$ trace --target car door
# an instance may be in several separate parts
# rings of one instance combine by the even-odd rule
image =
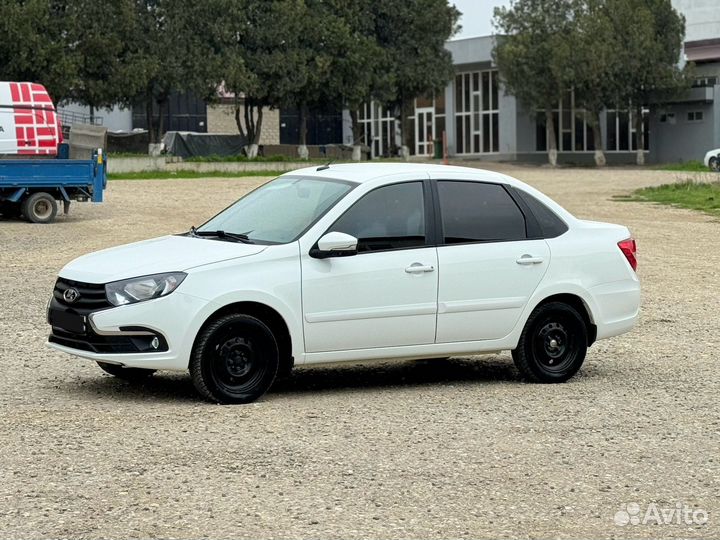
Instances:
[[[440,214],[441,233],[438,247],[439,281],[437,333],[436,341],[440,343],[499,339],[509,334],[517,322],[522,311],[548,268],[550,253],[547,243],[541,238],[529,238],[525,213],[502,184],[459,179],[439,179],[436,184],[437,203]]]
[[[321,352],[434,343],[436,318],[438,277],[436,248],[429,245],[428,233],[433,228],[430,187],[428,181],[410,181],[381,186],[365,194],[337,219],[325,232],[343,232],[358,238],[358,251],[356,255],[321,259],[312,257],[307,250],[301,255],[303,315],[306,352]]]

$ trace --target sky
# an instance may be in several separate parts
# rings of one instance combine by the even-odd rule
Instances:
[[[452,39],[460,39],[478,36],[488,35],[492,33],[492,22],[493,9],[497,6],[509,6],[510,0],[450,0],[463,14],[460,20],[462,30]]]

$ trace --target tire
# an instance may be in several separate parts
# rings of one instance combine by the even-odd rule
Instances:
[[[145,379],[152,375],[156,370],[152,369],[134,368],[128,368],[113,364],[98,361],[97,363],[100,368],[105,372],[120,379],[130,381],[140,381]]]
[[[199,332],[190,360],[190,373],[195,387],[202,396],[211,401],[224,404],[243,404],[253,402],[259,398],[269,389],[276,377],[279,366],[279,354],[277,342],[271,330],[260,320],[248,315],[235,313],[222,316],[212,322]]]
[[[38,192],[31,195],[24,200],[22,204],[22,213],[29,222],[33,223],[50,223],[55,220],[58,210],[57,203],[52,195],[44,192]]]
[[[538,306],[531,314],[520,337],[518,346],[512,353],[513,359],[523,378],[531,382],[542,383],[556,383],[565,382],[578,372],[584,361],[587,350],[587,328],[584,319],[576,309],[566,304],[558,302],[552,302]]]
[[[711,157],[708,162],[710,170],[717,172],[720,172],[720,156],[716,156],[718,157]]]

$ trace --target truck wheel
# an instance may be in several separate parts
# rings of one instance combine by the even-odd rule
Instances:
[[[58,209],[57,203],[52,195],[43,192],[34,193],[25,199],[22,204],[22,212],[26,219],[32,223],[49,223],[55,220]]]
[[[275,379],[279,364],[279,353],[277,343],[270,329],[260,320],[250,316],[241,314],[228,314],[213,321],[199,333],[190,360],[190,372],[194,384],[199,393],[208,400],[225,404],[238,404],[249,403],[261,397],[270,387]]]
[[[128,368],[113,364],[98,361],[97,364],[103,371],[120,379],[131,381],[140,381],[152,375],[156,370],[152,369],[134,368]]]
[[[512,353],[513,359],[522,376],[530,382],[549,383],[563,382],[571,378],[581,367],[585,358],[587,349],[587,329],[583,318],[572,306],[559,302],[552,302],[539,306],[531,313],[520,337],[518,346]]]

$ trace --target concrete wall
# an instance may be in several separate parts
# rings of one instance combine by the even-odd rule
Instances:
[[[231,104],[208,105],[207,113],[208,133],[238,133],[234,115],[234,106]],[[280,144],[280,121],[279,110],[265,108],[263,111],[263,122],[260,141],[260,144],[267,145],[273,145]]]
[[[516,108],[517,113],[514,119],[516,127],[516,153],[523,154],[531,153],[536,151],[536,120],[535,114],[530,112],[518,103]]]
[[[483,36],[456,40],[452,40],[446,43],[445,48],[451,52],[453,63],[456,67],[465,64],[473,64],[479,62],[490,62],[492,57],[492,50],[496,39],[492,36]],[[462,71],[458,68],[457,71]]]
[[[516,121],[518,114],[518,103],[516,98],[506,93],[502,84],[499,84],[498,91],[499,127],[498,125],[499,137],[499,143],[498,148],[500,154],[513,156],[517,153],[518,143],[518,125]]]
[[[274,162],[185,162],[178,158],[172,158],[164,156],[158,157],[147,157],[110,158],[107,163],[108,173],[128,173],[162,171],[175,171],[179,170],[201,172],[228,172],[267,171],[288,171],[308,167],[312,163],[304,162],[288,162],[284,161]]]
[[[720,3],[716,0],[672,0],[673,6],[686,17],[686,32],[685,41],[689,42],[720,37]]]
[[[720,95],[720,85],[714,87],[716,97],[713,103],[680,103],[667,105],[653,109],[650,121],[650,162],[678,162],[692,160],[702,160],[706,152],[710,149],[720,147],[720,105],[717,100]],[[699,122],[689,122],[686,114],[691,111],[703,111],[703,120]],[[664,113],[675,113],[675,124],[668,122],[660,123],[660,115]]]

